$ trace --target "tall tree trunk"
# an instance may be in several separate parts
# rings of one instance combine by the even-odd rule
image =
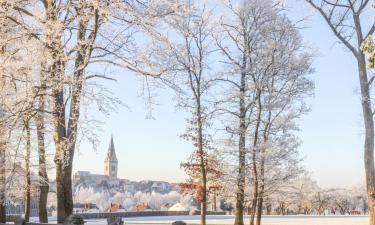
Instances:
[[[258,177],[257,159],[258,143],[259,129],[260,127],[262,110],[261,97],[261,90],[257,90],[258,113],[257,116],[255,128],[254,133],[252,149],[252,186],[253,192],[252,209],[250,217],[250,225],[254,225],[254,221],[256,212],[257,211],[258,191],[259,184]]]
[[[207,200],[207,183],[206,164],[205,153],[203,145],[203,125],[200,98],[200,92],[199,94],[200,89],[198,87],[198,93],[197,98],[198,96],[197,103],[197,118],[198,138],[198,149],[200,160],[200,167],[202,179],[201,181],[202,183],[202,190],[201,209],[201,225],[206,225]]]
[[[69,210],[69,204],[72,204],[72,197],[66,194],[65,178],[66,174],[64,173],[66,165],[70,162],[67,159],[67,146],[65,124],[65,117],[63,96],[63,92],[60,90],[54,90],[53,97],[53,119],[54,133],[55,153],[56,177],[57,204],[57,219],[58,223],[62,223],[72,212],[72,210]]]
[[[353,14],[353,18],[356,30],[359,49],[356,56],[358,64],[358,72],[360,84],[361,94],[361,100],[365,130],[364,157],[365,173],[369,207],[370,224],[375,225],[375,178],[374,155],[374,128],[373,113],[370,92],[370,88],[371,84],[369,84],[365,57],[364,53],[360,49],[361,44],[364,40],[360,20],[360,15],[356,14]]]
[[[57,203],[58,215],[57,213],[58,218],[57,218],[59,223],[62,223],[67,217],[73,213],[73,209],[72,188],[71,178],[72,170],[72,164],[69,159],[67,160],[60,160],[56,161],[56,189],[58,194],[57,197]]]
[[[265,171],[266,149],[264,146],[261,151],[260,168],[260,183],[258,201],[257,205],[256,220],[256,225],[260,225],[261,224],[261,220],[263,209],[263,201],[265,185]],[[263,134],[263,140],[266,145],[267,145],[269,137],[269,132],[271,125],[271,118],[272,114],[270,110],[268,110],[267,122],[266,123],[264,127]]]
[[[5,193],[6,189],[6,147],[5,134],[4,127],[1,127],[0,134],[0,223],[5,223],[6,221],[6,197]]]
[[[45,134],[44,118],[45,102],[45,89],[46,87],[45,82],[45,78],[42,74],[41,81],[41,90],[42,90],[40,94],[38,111],[36,119],[37,131],[38,148],[39,162],[39,187],[40,191],[39,198],[39,222],[44,223],[48,223],[47,201],[49,189],[49,183],[47,171],[46,166],[45,143]]]
[[[264,186],[265,188],[264,179],[264,161],[263,155],[261,161],[260,173],[261,179],[261,183],[259,189],[258,200],[257,204],[256,217],[256,225],[260,225],[261,224],[261,220],[263,209],[263,204]]]
[[[65,115],[64,90],[62,83],[64,81],[65,65],[63,57],[64,55],[63,48],[61,44],[61,34],[55,30],[48,30],[47,35],[48,44],[47,48],[52,59],[52,62],[49,72],[52,84],[52,104],[53,136],[55,147],[55,155],[54,159],[56,170],[56,181],[57,203],[57,222],[62,223],[72,212],[73,205],[72,196],[69,196],[69,188],[67,192],[66,178],[67,175],[65,167],[69,166],[70,161],[68,152],[69,148],[67,138]],[[58,11],[55,0],[45,0],[44,3],[47,20],[52,24],[58,24]],[[47,27],[50,29],[56,29],[53,27]]]
[[[205,153],[203,149],[203,142],[202,121],[202,117],[200,114],[198,117],[198,126],[199,144],[198,142],[199,149],[200,165],[201,169],[202,181],[202,193],[201,212],[201,225],[205,225],[206,223],[207,203],[207,179],[206,166]],[[200,106],[199,108],[199,115],[200,113]]]
[[[373,114],[372,110],[370,92],[369,88],[367,75],[365,58],[363,53],[359,53],[358,59],[358,63],[359,77],[361,89],[362,107],[365,129],[364,159],[366,183],[368,197],[370,220],[370,225],[375,225],[375,178],[374,155],[374,127]]]
[[[26,175],[25,194],[24,200],[25,204],[25,221],[28,222],[29,222],[30,217],[31,197],[31,183],[30,164],[31,144],[31,136],[30,129],[29,118],[27,118],[25,122],[26,138],[26,155],[25,159]]]
[[[257,205],[256,221],[256,225],[260,225],[261,224],[261,220],[263,208],[263,187],[265,186],[261,185],[260,188],[259,197]]]
[[[239,97],[240,95],[239,108],[239,163],[237,183],[236,204],[235,216],[235,220],[234,225],[244,225],[243,217],[244,205],[245,182],[246,158],[246,105],[245,107],[246,74],[244,68],[241,74],[241,81],[240,90]],[[246,62],[245,57],[243,62]]]
[[[63,164],[62,161],[58,162],[60,167],[56,170],[62,177],[58,178],[61,183],[57,186],[61,194],[58,198],[58,204],[61,204],[60,208],[64,210],[59,216],[58,212],[58,221],[62,223],[65,218],[73,213],[72,182],[72,176],[73,162],[78,130],[78,121],[79,121],[82,91],[84,80],[84,71],[87,65],[93,49],[93,45],[99,28],[99,13],[98,9],[95,9],[94,22],[94,27],[87,39],[86,35],[88,30],[88,21],[85,19],[78,19],[77,50],[75,61],[71,100],[70,103],[70,109],[67,127],[65,125],[65,111],[63,98],[56,99],[58,103],[57,109],[61,116],[59,118],[59,126],[55,128],[55,132],[65,135],[63,139],[57,138],[59,142],[60,148],[58,149],[64,157]],[[63,96],[63,89],[60,89],[60,96]],[[63,147],[60,143],[64,143]]]
[[[66,165],[65,161],[67,157],[67,149],[66,130],[65,113],[64,94],[62,84],[64,76],[65,66],[63,59],[62,60],[63,54],[61,44],[61,34],[55,31],[50,30],[47,33],[47,39],[49,44],[47,48],[52,59],[52,64],[48,71],[50,75],[52,83],[52,104],[53,136],[55,147],[55,155],[54,159],[56,170],[56,181],[57,203],[57,222],[61,223],[72,213],[66,205],[72,204],[72,197],[66,196],[65,191],[64,179],[65,174],[63,172]],[[57,23],[58,18],[57,14],[56,2],[53,0],[46,0],[44,5],[45,7],[47,20],[52,24]],[[52,27],[48,29],[53,29]]]
[[[6,223],[6,212],[5,197],[5,193],[0,193],[0,197],[4,199],[0,202],[0,223]]]
[[[258,202],[257,206],[256,221],[256,225],[260,225],[261,224],[261,220],[263,209],[263,202],[265,183],[265,153],[263,150],[262,155],[260,169],[261,185],[260,183],[259,191]],[[267,141],[267,138],[264,139]]]
[[[87,28],[92,23],[86,18],[82,17],[78,17],[77,43],[76,50],[72,88],[72,93],[70,103],[70,110],[67,125],[66,120],[64,96],[64,89],[62,83],[65,73],[65,64],[62,56],[64,55],[61,43],[61,34],[57,34],[57,38],[52,36],[52,54],[54,61],[51,71],[53,79],[54,78],[52,102],[53,103],[54,133],[55,150],[56,178],[58,222],[63,222],[73,211],[72,186],[72,175],[73,161],[78,130],[78,124],[80,113],[80,104],[82,93],[82,89],[84,81],[84,71],[88,63],[92,53],[93,47],[100,24],[99,17],[99,9],[94,9],[93,24],[93,28]],[[51,0],[46,0],[47,12],[48,18],[55,22],[58,18],[56,11],[55,1]],[[85,3],[82,3],[82,10],[76,14],[85,13],[86,8]],[[88,36],[87,34],[90,29],[91,32]]]

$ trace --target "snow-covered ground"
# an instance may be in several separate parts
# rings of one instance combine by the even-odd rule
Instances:
[[[264,216],[262,220],[262,225],[368,225],[368,216]],[[178,220],[182,220],[190,224],[199,224],[199,216],[164,216],[162,217],[146,217],[128,218],[124,218],[125,224],[132,225],[148,224],[157,225],[171,224],[174,221]],[[229,225],[233,224],[234,218],[233,216],[208,216],[208,220],[207,223],[214,225],[214,224],[221,225],[227,224]],[[87,220],[86,225],[105,225],[107,221],[103,219]],[[245,219],[245,224],[249,224],[248,216]]]

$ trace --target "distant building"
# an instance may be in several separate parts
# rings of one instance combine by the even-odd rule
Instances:
[[[74,174],[73,179],[73,183],[76,184],[81,184],[83,183],[90,186],[94,185],[95,186],[101,186],[105,188],[107,187],[116,186],[120,185],[120,181],[117,177],[118,167],[118,161],[116,156],[113,138],[112,136],[110,142],[108,149],[104,162],[104,174],[92,174],[88,171],[78,171]]]
[[[104,163],[104,174],[109,177],[115,179],[117,178],[118,165],[118,161],[116,155],[113,141],[113,137],[111,137],[111,139],[107,154]]]
[[[104,161],[104,174],[93,174],[88,171],[78,171],[74,173],[73,178],[73,189],[76,190],[80,188],[87,188],[91,187],[98,191],[108,191],[113,194],[117,192],[126,193],[124,192],[134,193],[138,192],[149,193],[153,192],[162,193],[168,193],[172,191],[179,191],[178,184],[172,184],[167,182],[159,181],[145,180],[137,182],[118,178],[118,160],[116,154],[114,142],[113,137],[111,137],[109,145]]]
[[[163,193],[167,193],[171,191],[172,190],[172,186],[167,182],[163,182],[159,181],[160,182],[154,182],[151,187],[151,191],[156,192]]]

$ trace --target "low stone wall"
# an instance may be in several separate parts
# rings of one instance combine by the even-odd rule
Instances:
[[[30,222],[26,222],[26,225],[58,225],[55,223],[40,223]],[[0,223],[0,225],[12,225],[15,223],[11,221],[6,222],[8,223]]]
[[[109,216],[128,217],[138,217],[159,216],[176,216],[191,215],[189,211],[140,211],[138,212],[124,212],[104,213],[77,213],[79,214],[76,214],[81,216],[85,219],[89,219],[108,218]],[[209,211],[208,210],[207,215],[225,215],[225,212],[217,212]],[[199,215],[200,213],[201,212],[197,211],[192,214],[194,215]]]

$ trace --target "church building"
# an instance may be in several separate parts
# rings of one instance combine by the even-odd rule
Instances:
[[[93,174],[88,171],[78,171],[74,173],[73,178],[73,190],[76,190],[82,187],[84,188],[91,187],[97,191],[106,190],[111,190],[113,193],[118,192],[126,193],[124,192],[135,193],[139,191],[145,193],[157,192],[158,193],[168,193],[173,190],[179,191],[179,187],[178,184],[171,184],[167,182],[160,181],[144,180],[138,182],[120,178],[118,176],[118,169],[119,165],[115,149],[114,140],[112,136],[111,137],[108,148],[104,158],[104,170],[102,174]]]
[[[118,171],[118,162],[115,150],[114,143],[112,135],[111,138],[107,152],[104,161],[104,174],[92,174],[88,171],[78,171],[74,174],[73,178],[73,182],[83,182],[95,184],[99,184],[103,182],[104,181],[106,181],[111,184],[115,185],[120,181],[117,177]]]
[[[117,178],[118,166],[118,161],[116,155],[114,145],[113,138],[111,135],[111,139],[107,154],[105,158],[104,165],[104,175],[105,175],[111,178]]]

